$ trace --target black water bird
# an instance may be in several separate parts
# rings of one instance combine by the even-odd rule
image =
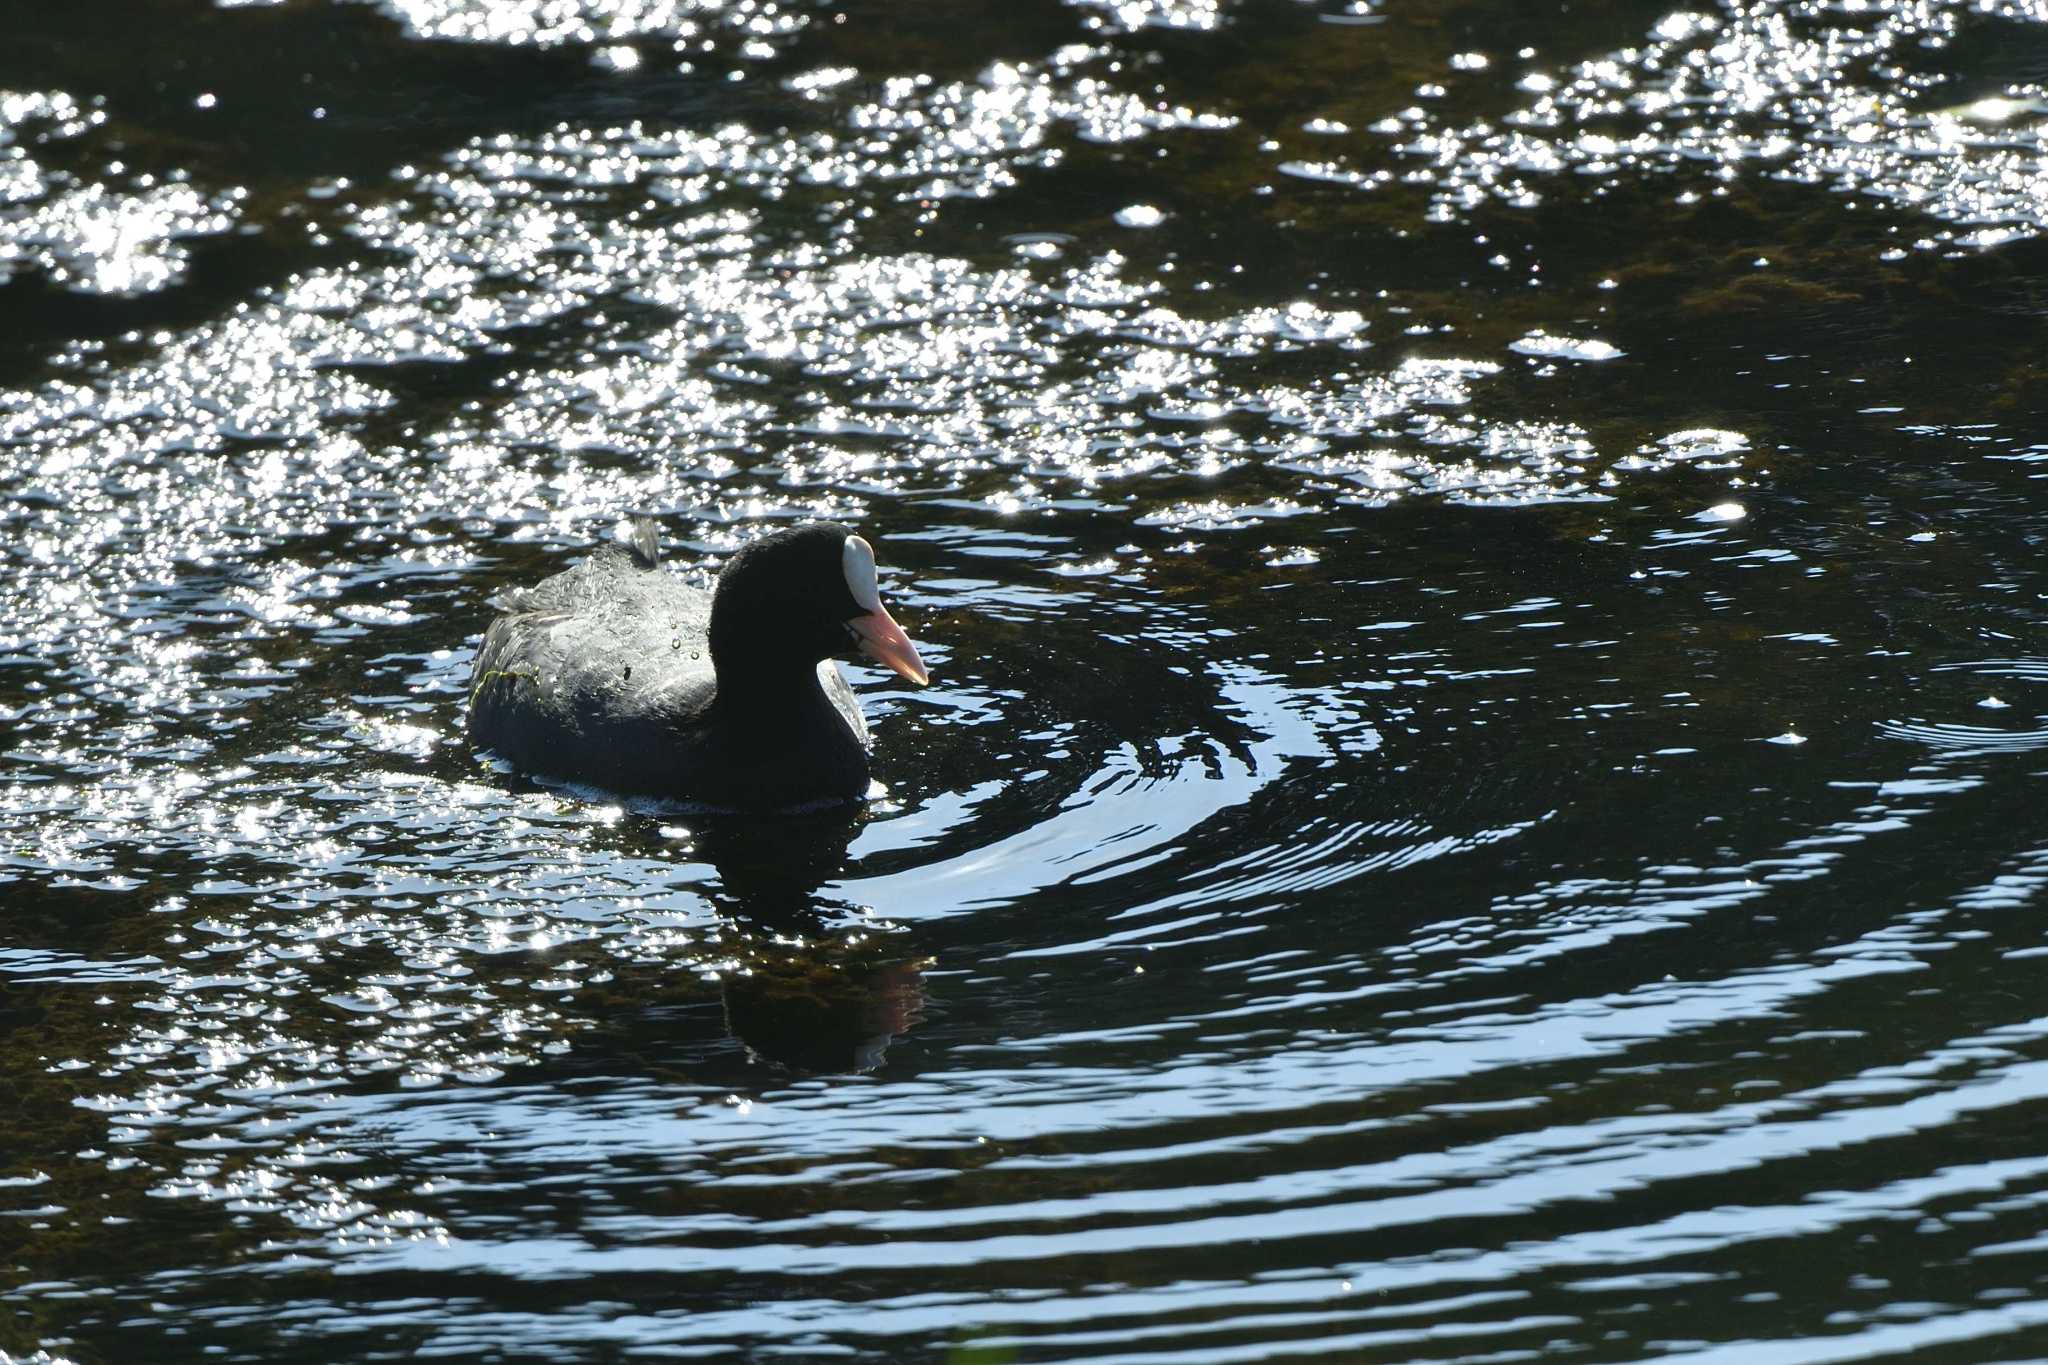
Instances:
[[[837,526],[813,524],[778,531],[747,544],[725,564],[710,594],[662,570],[653,523],[642,520],[629,545],[606,545],[569,570],[505,596],[475,661],[468,727],[473,745],[494,751],[523,772],[586,784],[619,794],[662,797],[720,809],[752,812],[803,809],[861,800],[869,789],[868,733],[857,699],[832,659],[857,650],[921,687],[929,678],[915,647],[881,603],[874,552],[866,540]]]

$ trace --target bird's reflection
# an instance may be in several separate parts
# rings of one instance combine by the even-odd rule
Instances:
[[[819,888],[839,874],[861,822],[859,812],[835,811],[787,819],[706,818],[690,825],[693,852],[716,869],[720,883],[715,895],[735,932],[736,964],[721,978],[726,1027],[753,1060],[804,1073],[868,1072],[883,1064],[890,1044],[921,1022],[925,1006],[924,959],[906,958],[900,940],[844,913],[818,896]]]
[[[922,961],[910,960],[865,964],[835,961],[823,955],[728,975],[723,984],[726,1024],[752,1058],[806,1073],[871,1072],[883,1063],[890,1045],[922,1020],[925,1001]]]
[[[836,808],[815,814],[769,819],[734,816],[706,816],[689,821],[691,850],[719,873],[717,896],[727,910],[741,920],[789,932],[815,931],[824,919],[815,893],[843,870],[850,845],[861,824],[859,812]]]

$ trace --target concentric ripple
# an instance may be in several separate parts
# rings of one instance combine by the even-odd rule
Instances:
[[[2037,122],[2048,15],[2018,4],[1743,2],[1692,10],[1121,0],[924,11],[807,3],[229,5],[169,45],[145,90],[109,48],[102,89],[61,15],[25,20],[0,78],[0,456],[1,1004],[13,1120],[0,1173],[0,1357],[40,1360],[753,1357],[1075,1361],[2026,1358],[2042,1333],[2048,832],[2037,812],[2048,721],[2041,619]],[[658,516],[674,571],[700,579],[761,529],[818,516],[860,525],[935,676],[923,691],[857,667],[884,790],[860,811],[748,823],[531,783],[463,739],[471,652],[500,589],[568,565],[633,510]],[[227,31],[281,53],[334,50],[332,69],[229,70],[208,47]]]

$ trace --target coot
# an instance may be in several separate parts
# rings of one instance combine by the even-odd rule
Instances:
[[[639,522],[630,546],[603,546],[577,566],[503,598],[474,665],[469,732],[474,745],[492,750],[524,772],[584,783],[622,794],[657,796],[739,811],[787,810],[862,800],[869,787],[867,731],[857,699],[831,657],[857,650],[920,686],[929,679],[918,652],[881,603],[873,550],[866,540],[837,526],[813,524],[779,531],[749,543],[727,562],[709,594],[663,571],[652,522]]]

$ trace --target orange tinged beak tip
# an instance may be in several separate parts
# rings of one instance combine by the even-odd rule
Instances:
[[[853,619],[847,623],[856,636],[858,651],[920,687],[928,685],[929,674],[913,643],[883,607],[869,614]]]

